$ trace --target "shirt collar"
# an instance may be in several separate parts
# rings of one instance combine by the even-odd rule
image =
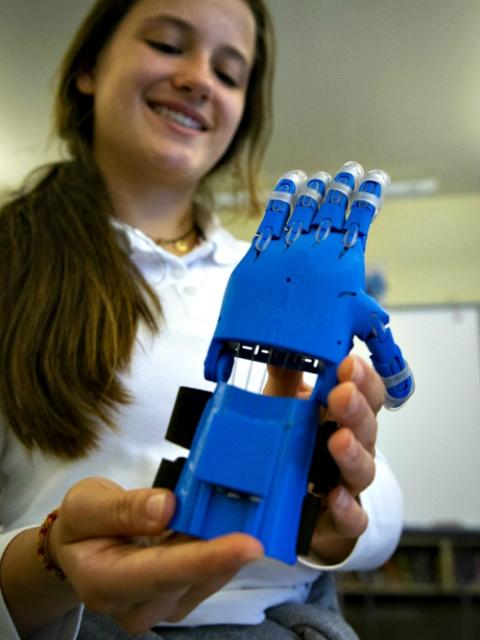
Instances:
[[[112,217],[110,221],[115,230],[120,244],[134,260],[136,256],[148,255],[151,259],[157,256],[164,261],[178,263],[179,261],[184,265],[188,266],[199,260],[211,259],[214,263],[221,265],[232,265],[237,263],[245,253],[248,245],[235,239],[226,229],[222,227],[218,217],[202,209],[198,209],[196,218],[204,236],[204,241],[183,257],[176,256],[166,251],[152,240],[149,236],[139,229],[127,223]]]

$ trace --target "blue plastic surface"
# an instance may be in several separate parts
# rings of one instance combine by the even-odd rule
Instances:
[[[316,421],[318,410],[316,403],[303,401],[293,398],[273,398],[249,392],[224,383],[219,383],[203,414],[191,449],[191,453],[176,491],[177,509],[171,525],[175,530],[206,538],[234,531],[245,531],[257,537],[263,542],[267,554],[291,563],[296,561],[295,547],[301,508],[307,480],[308,466],[305,462],[305,452],[312,451],[316,433],[312,426]]]

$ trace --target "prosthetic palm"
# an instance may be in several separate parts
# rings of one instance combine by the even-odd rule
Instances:
[[[292,564],[298,553],[306,553],[323,495],[339,480],[326,451],[326,442],[334,425],[318,423],[320,405],[325,406],[328,393],[336,383],[336,368],[352,348],[354,335],[367,344],[373,365],[385,383],[387,408],[399,407],[413,392],[413,377],[388,327],[388,314],[365,291],[365,247],[370,226],[381,205],[388,177],[381,171],[370,171],[363,179],[363,169],[356,163],[346,163],[332,181],[329,175],[321,171],[308,179],[302,171],[287,172],[272,192],[262,221],[248,251],[229,279],[217,325],[205,361],[205,378],[218,383],[213,394],[182,388],[177,401],[167,438],[191,449],[187,462],[163,462],[155,484],[175,486],[177,509],[171,525],[174,530],[205,538],[239,530],[260,538],[268,555]],[[314,374],[316,379],[310,399],[271,397],[238,388],[229,381],[237,357]]]

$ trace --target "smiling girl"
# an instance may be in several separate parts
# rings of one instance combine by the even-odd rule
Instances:
[[[144,638],[291,638],[298,619],[318,637],[355,637],[338,612],[329,570],[371,568],[389,556],[400,533],[401,517],[399,490],[385,462],[375,451],[376,415],[384,400],[383,384],[368,365],[350,356],[338,371],[340,383],[329,398],[329,412],[342,427],[328,445],[342,472],[343,483],[329,494],[327,511],[318,522],[310,556],[291,568],[264,558],[260,542],[244,534],[232,534],[208,542],[163,535],[174,510],[174,496],[165,489],[150,489],[159,461],[179,453],[163,438],[178,386],[206,387],[201,367],[229,275],[247,248],[223,229],[213,215],[211,191],[214,177],[226,172],[249,197],[250,209],[259,213],[257,176],[269,134],[273,46],[270,18],[262,0],[98,0],[84,21],[61,66],[56,101],[56,129],[70,157],[43,169],[0,211],[0,476],[1,569],[0,632],[2,639],[129,638],[133,632]],[[269,390],[282,395],[290,381],[272,377]],[[146,538],[162,540],[160,544],[143,544]]]

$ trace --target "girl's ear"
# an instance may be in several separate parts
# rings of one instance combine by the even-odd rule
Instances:
[[[95,91],[95,84],[93,71],[80,73],[76,78],[76,86],[78,90],[82,93],[86,95],[93,95]]]

